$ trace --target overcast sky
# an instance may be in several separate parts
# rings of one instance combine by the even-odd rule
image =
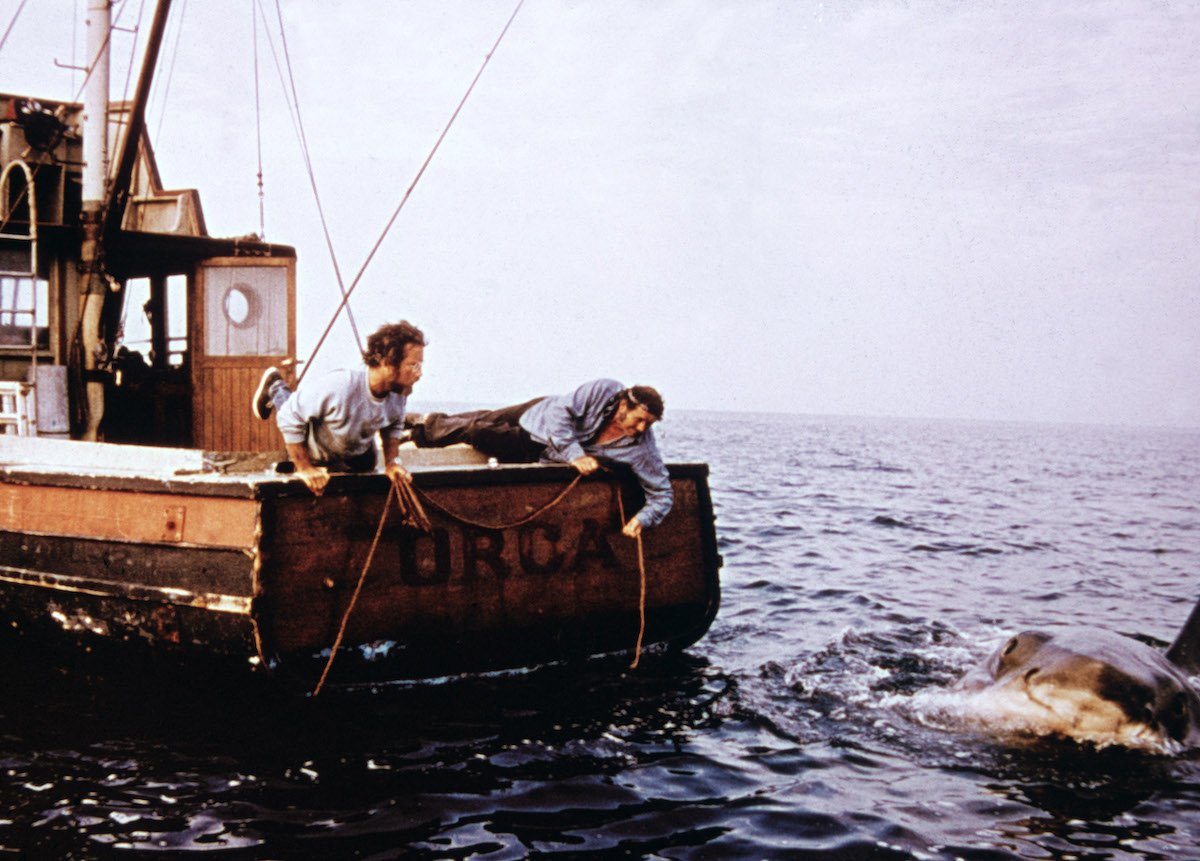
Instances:
[[[1188,2],[780,2],[528,0],[354,295],[352,305],[361,330],[404,316],[424,328],[431,342],[413,406],[425,401],[514,402],[604,375],[659,386],[671,408],[1200,425],[1200,5]],[[283,12],[302,115],[339,265],[347,282],[357,272],[515,6],[513,2],[283,0]],[[176,1],[149,122],[166,186],[200,188],[210,233],[235,236],[259,230],[251,4],[242,0]],[[336,303],[337,287],[275,64],[259,24],[267,238],[299,250],[301,356],[307,355]],[[73,36],[76,0],[31,0],[0,55],[0,90],[73,99],[82,77],[52,63],[82,56],[83,35]],[[357,361],[349,329],[341,325],[316,360],[317,368]],[[114,91],[122,92],[132,36],[117,34]],[[19,1],[0,0],[0,33]],[[137,1],[129,0],[121,24],[137,18]]]

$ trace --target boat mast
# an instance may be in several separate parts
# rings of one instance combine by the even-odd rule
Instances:
[[[82,341],[87,414],[83,435],[84,440],[95,440],[104,409],[104,385],[95,372],[111,346],[111,332],[105,337],[105,313],[122,287],[104,274],[104,252],[112,247],[122,225],[138,150],[144,128],[145,111],[170,8],[170,0],[159,0],[147,39],[147,45],[115,172],[111,170],[107,152],[108,123],[109,52],[111,24],[111,0],[89,0],[87,42],[92,64],[85,100],[85,152],[83,216],[84,240],[81,256],[84,282],[81,288],[83,299]]]
[[[106,191],[105,187],[108,171],[107,121],[110,68],[108,44],[111,25],[111,0],[89,0],[85,18],[87,55],[89,59],[88,75],[84,95],[84,125],[85,133],[83,144],[85,162],[82,179],[83,213],[94,216],[102,211]]]
[[[83,373],[86,396],[85,424],[82,435],[84,440],[95,440],[104,409],[104,384],[95,377],[101,349],[100,324],[107,286],[100,274],[100,234],[109,174],[108,141],[109,50],[111,27],[111,0],[89,0],[85,15],[86,48],[89,65],[84,97],[84,165],[82,175],[82,224],[84,235],[81,251],[82,282],[80,286],[83,307],[81,328]]]

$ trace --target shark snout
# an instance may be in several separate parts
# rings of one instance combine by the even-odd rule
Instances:
[[[958,681],[956,687],[979,697],[988,721],[998,727],[1019,727],[1042,734],[1058,734],[1102,745],[1116,743],[1159,750],[1200,746],[1200,690],[1191,676],[1200,671],[1200,604],[1167,654],[1137,639],[1098,629],[1076,628],[1019,632]]]

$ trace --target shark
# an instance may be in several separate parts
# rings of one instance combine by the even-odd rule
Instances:
[[[1042,736],[1058,736],[1103,747],[1114,745],[1172,753],[1200,746],[1200,689],[1195,678],[1200,672],[1200,602],[1196,603],[1171,646],[1163,651],[1134,638],[1097,628],[1087,627],[1023,631],[1009,638],[981,664],[966,673],[951,689],[972,695],[971,715],[990,729]]]

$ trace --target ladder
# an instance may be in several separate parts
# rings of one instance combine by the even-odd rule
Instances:
[[[36,370],[38,361],[37,205],[33,173],[24,159],[13,159],[0,172],[0,332],[6,341],[14,331],[19,339],[28,326],[29,370],[26,382],[0,381],[0,433],[23,436],[36,435]],[[13,215],[25,215],[24,223],[17,222]],[[19,181],[14,185],[13,176]]]
[[[30,436],[32,429],[29,422],[29,394],[32,388],[29,383],[0,381],[0,435]]]

